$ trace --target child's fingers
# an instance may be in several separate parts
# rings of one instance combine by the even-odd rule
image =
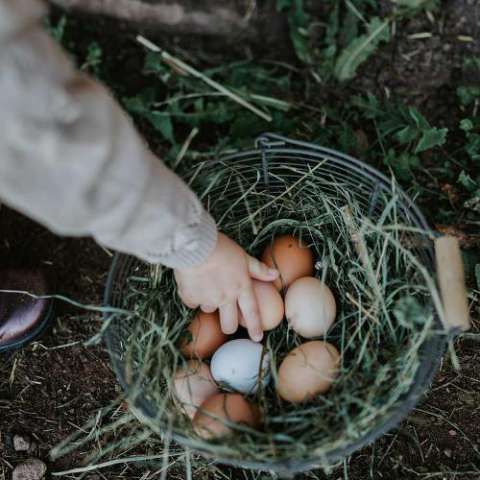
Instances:
[[[266,265],[254,257],[248,256],[247,259],[249,273],[252,278],[262,281],[273,281],[277,279],[279,272],[275,269],[270,268]]]
[[[252,286],[240,295],[238,302],[241,311],[245,320],[246,325],[251,339],[257,342],[261,341],[263,337],[263,332],[261,325],[259,310],[256,297]]]
[[[236,302],[219,306],[219,310],[221,327],[222,331],[226,334],[234,334],[238,327],[238,313],[237,306]]]

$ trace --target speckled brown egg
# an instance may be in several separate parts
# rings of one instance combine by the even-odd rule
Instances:
[[[221,345],[227,341],[228,336],[222,332],[219,317],[218,310],[213,313],[209,313],[199,312],[187,328],[187,334],[181,344],[181,351],[186,358],[195,358],[202,359],[209,358]]]
[[[267,246],[264,251],[261,260],[270,267],[279,269],[280,276],[274,283],[278,290],[286,288],[297,279],[306,276],[312,276],[314,271],[314,256],[312,250],[303,242],[291,235],[284,235],[274,239],[273,243]]]
[[[192,420],[199,406],[208,398],[218,393],[218,388],[211,374],[209,366],[199,360],[189,360],[185,366],[178,369],[174,378],[174,390],[175,398],[180,406]]]
[[[256,429],[261,424],[261,413],[257,406],[248,401],[239,394],[227,393],[221,393],[213,396],[207,399],[200,407],[193,420],[193,427],[196,433],[203,438],[208,439],[222,437],[232,433],[232,428],[224,422],[243,424]]]
[[[278,326],[284,317],[284,303],[280,294],[271,282],[264,282],[253,280],[253,287],[258,304],[262,327],[264,331],[272,330]],[[246,327],[245,319],[240,311],[239,316],[239,322],[241,326]]]
[[[292,350],[285,358],[281,364],[278,371],[277,392],[283,399],[293,403],[299,403],[311,400],[318,395],[327,392],[331,386],[339,371],[340,359],[340,355],[338,351],[332,344],[322,341],[309,341]]]

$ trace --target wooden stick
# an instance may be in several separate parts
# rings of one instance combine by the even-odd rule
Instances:
[[[458,240],[454,237],[450,236],[443,236],[435,240],[436,261],[438,278],[444,311],[444,320],[449,328],[465,331],[470,328],[470,321],[466,287],[465,283],[463,263]]]

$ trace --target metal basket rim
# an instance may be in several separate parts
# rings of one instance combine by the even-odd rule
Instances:
[[[260,155],[264,153],[272,155],[285,154],[283,153],[305,154],[311,157],[325,157],[344,167],[350,168],[354,166],[357,173],[374,179],[378,184],[384,188],[392,184],[392,180],[372,166],[354,157],[339,151],[318,145],[291,139],[276,134],[266,133],[257,138],[256,143],[257,145],[262,143],[262,139],[272,139],[283,143],[283,146],[274,143],[264,148],[258,147],[254,149],[242,150],[224,155],[214,160],[204,162],[210,166],[213,166],[218,163],[222,163],[248,156],[253,154]],[[405,202],[409,210],[411,210],[418,222],[425,231],[433,234],[423,214],[414,202],[401,187],[397,182],[396,185],[396,191],[401,196],[401,200]],[[430,258],[434,257],[430,248]],[[288,147],[293,144],[296,148]]]
[[[214,457],[217,462],[237,467],[261,470],[267,470],[290,475],[307,471],[327,463],[332,465],[361,448],[369,445],[389,431],[398,426],[425,393],[434,376],[437,371],[449,340],[449,335],[439,332],[426,339],[423,345],[422,360],[410,389],[404,396],[403,402],[395,407],[387,414],[385,422],[369,432],[346,447],[334,449],[324,457],[298,460],[293,459],[273,461],[267,464],[255,461],[244,461],[227,458]],[[266,134],[258,139],[269,138],[284,142],[286,146],[273,146],[268,148],[268,152],[273,154],[290,153],[307,154],[314,157],[318,155],[325,157],[351,169],[353,163],[359,173],[374,178],[382,187],[387,187],[392,181],[373,167],[355,158],[337,151],[316,145],[292,140],[273,134]],[[128,387],[120,358],[114,353],[113,338],[113,325],[109,324],[104,334],[105,341],[115,374],[123,390],[128,392]],[[121,265],[134,257],[120,253],[116,253],[112,262],[107,279],[103,303],[109,307],[116,274]],[[431,231],[421,211],[397,183],[396,190],[420,226],[427,232]],[[262,149],[256,148],[236,152],[208,161],[209,165],[230,161],[253,154],[262,155]],[[174,432],[171,437],[183,446],[191,446],[198,452],[211,458],[212,452],[203,451],[194,446],[188,437]],[[151,418],[155,417],[149,401],[142,397],[135,400],[135,407],[141,410],[144,415]],[[427,248],[428,256],[433,265],[433,248]],[[103,320],[108,321],[111,314],[105,312]],[[288,147],[288,143],[303,148],[297,149]]]

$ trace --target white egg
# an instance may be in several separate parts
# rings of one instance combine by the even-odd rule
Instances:
[[[223,384],[236,391],[246,394],[255,393],[257,390],[261,380],[263,385],[267,385],[270,379],[270,357],[268,352],[263,353],[263,345],[252,341],[248,339],[236,339],[223,344],[215,353],[212,358],[210,367],[211,373],[216,382]]]

